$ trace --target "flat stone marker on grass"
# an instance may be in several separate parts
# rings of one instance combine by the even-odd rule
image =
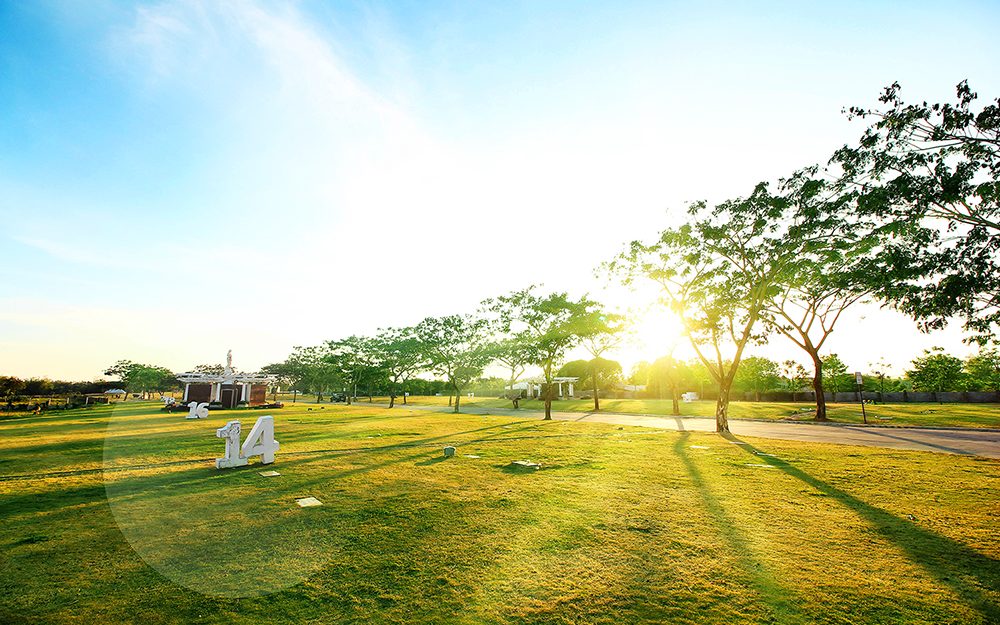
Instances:
[[[482,456],[476,455],[467,454],[463,456],[470,459],[478,459]]]
[[[267,471],[259,472],[259,475],[265,477],[274,477],[282,475],[277,471],[271,470]]]
[[[314,497],[297,498],[296,501],[299,507],[312,507],[319,506],[323,505],[322,502]]]
[[[708,446],[698,445],[690,445],[690,448],[693,449],[709,449],[709,447]]]
[[[745,465],[749,467],[760,468],[777,468],[773,465],[767,464],[753,464],[749,463]]]
[[[443,451],[444,453],[444,457],[452,457],[455,455],[456,449],[455,447],[451,446],[446,446]]]
[[[525,460],[519,460],[517,461],[512,461],[508,466],[515,469],[532,470],[537,470],[541,468],[540,464]]]

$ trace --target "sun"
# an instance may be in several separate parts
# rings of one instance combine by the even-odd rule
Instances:
[[[669,355],[679,356],[679,352],[686,352],[687,340],[684,333],[684,325],[676,314],[659,305],[655,305],[629,315],[630,323],[625,339],[616,354],[626,370],[636,363],[644,360],[652,362],[658,358]]]

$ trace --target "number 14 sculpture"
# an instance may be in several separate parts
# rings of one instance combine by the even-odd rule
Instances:
[[[261,416],[256,422],[241,447],[240,443],[241,425],[239,420],[230,421],[224,426],[217,429],[216,436],[226,440],[225,457],[216,459],[216,467],[220,469],[244,466],[248,464],[250,457],[259,456],[262,464],[274,463],[275,453],[279,448],[279,443],[274,438],[274,427],[273,416]]]

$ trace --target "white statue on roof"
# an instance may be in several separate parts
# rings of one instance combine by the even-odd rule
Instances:
[[[223,376],[223,383],[228,384],[233,384],[235,376],[232,367],[232,350],[230,349],[227,353],[226,361],[226,365],[224,369]]]

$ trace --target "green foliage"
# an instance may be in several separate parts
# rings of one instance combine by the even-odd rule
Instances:
[[[803,253],[823,240],[817,229],[805,230],[799,221],[787,219],[790,210],[795,207],[794,199],[761,182],[748,197],[724,202],[711,208],[702,202],[690,207],[691,223],[662,232],[658,241],[648,244],[633,242],[628,250],[605,266],[627,284],[639,279],[651,280],[659,285],[662,298],[682,321],[691,344],[720,391],[717,407],[717,429],[726,432],[729,395],[745,348],[751,341],[763,338],[765,309],[778,291],[782,277]]]
[[[19,378],[11,376],[0,376],[0,398],[6,400],[22,393],[25,387],[25,382]]]
[[[1000,391],[1000,354],[996,349],[980,350],[978,355],[970,357],[965,361],[964,366],[968,390],[979,391]]]
[[[857,144],[842,147],[830,161],[843,170],[838,185],[855,199],[857,215],[871,227],[892,237],[873,259],[870,284],[880,298],[919,320],[925,329],[941,328],[951,316],[962,316],[966,327],[980,343],[993,342],[1000,317],[1000,99],[975,111],[976,95],[964,80],[957,85],[955,103],[904,103],[898,82],[886,88],[879,99],[883,109],[849,108],[849,117],[874,120]]]
[[[781,382],[781,375],[780,364],[764,357],[752,356],[744,359],[737,373],[734,383],[734,389],[758,394],[778,389]]]
[[[116,377],[120,382],[124,390],[146,394],[152,392],[162,392],[167,390],[179,388],[180,385],[173,372],[164,367],[140,364],[127,360],[120,360],[105,370],[103,375]]]
[[[623,381],[622,367],[618,361],[602,358],[596,358],[589,360],[575,360],[562,365],[556,374],[557,377],[578,377],[579,381],[575,384],[577,389],[592,389],[594,385],[594,377],[596,373],[598,389],[608,389]]]
[[[495,318],[497,327],[520,338],[524,345],[530,345],[530,351],[536,360],[532,363],[541,367],[546,385],[551,385],[559,364],[568,350],[580,344],[585,338],[610,332],[609,316],[602,312],[597,303],[585,297],[576,300],[571,298],[565,293],[553,293],[544,296],[536,294],[533,286],[517,292],[486,301],[482,304]],[[548,411],[551,401],[551,394],[546,394],[546,410]]]
[[[370,354],[372,365],[371,373],[376,376],[380,371],[385,378],[390,396],[390,405],[394,404],[396,394],[408,380],[420,370],[426,368],[430,362],[414,327],[392,328],[381,329],[369,343]]]
[[[353,394],[358,387],[370,386],[374,382],[382,377],[378,364],[374,342],[371,338],[357,335],[353,335],[342,339],[326,341],[319,356],[319,361],[329,366],[331,377],[336,377],[349,394]]]
[[[825,390],[832,392],[848,392],[853,390],[856,386],[854,376],[848,371],[848,367],[835,352],[822,357],[822,377]]]
[[[428,368],[444,377],[456,397],[454,409],[458,411],[462,391],[474,380],[480,377],[485,367],[493,358],[495,346],[491,341],[486,321],[482,317],[470,315],[452,315],[441,317],[427,317],[414,328],[414,335],[419,342],[419,351],[426,360]]]
[[[506,384],[512,387],[524,374],[527,367],[542,360],[536,345],[527,331],[512,335],[504,333],[502,328],[494,327],[493,330],[496,335],[493,351],[493,359],[504,367],[510,372]]]
[[[322,623],[531,623],[535,625],[619,623],[880,623],[996,623],[1000,578],[996,514],[998,463],[956,455],[739,437],[750,445],[733,445],[707,432],[663,432],[604,423],[548,422],[498,416],[457,419],[439,412],[336,406],[319,413],[302,404],[280,410],[279,478],[260,478],[257,467],[221,473],[210,467],[221,445],[210,433],[234,415],[213,410],[206,422],[184,424],[153,406],[102,408],[0,421],[4,477],[0,484],[0,571],[9,590],[0,604],[0,623],[223,623],[240,625]],[[109,424],[121,452],[117,471],[102,471]],[[235,587],[233,576],[272,594],[243,598],[218,595]],[[519,457],[542,462],[543,469],[526,476],[500,468]],[[313,494],[326,505],[299,511],[293,498]],[[441,445],[456,444],[460,457],[441,462]],[[130,542],[129,527],[164,540]],[[274,588],[268,582],[300,575],[301,583]],[[936,407],[923,404],[911,410],[919,416]],[[260,564],[228,571],[227,563]],[[736,410],[759,406],[739,401]]]
[[[963,390],[965,381],[964,364],[960,358],[944,353],[943,348],[935,347],[930,350],[925,350],[924,355],[913,360],[911,370],[907,371],[906,376],[912,381],[914,390],[935,392],[954,391]]]
[[[779,389],[788,392],[797,392],[810,385],[812,381],[812,378],[806,369],[799,363],[793,360],[784,360],[780,366],[780,372]]]

